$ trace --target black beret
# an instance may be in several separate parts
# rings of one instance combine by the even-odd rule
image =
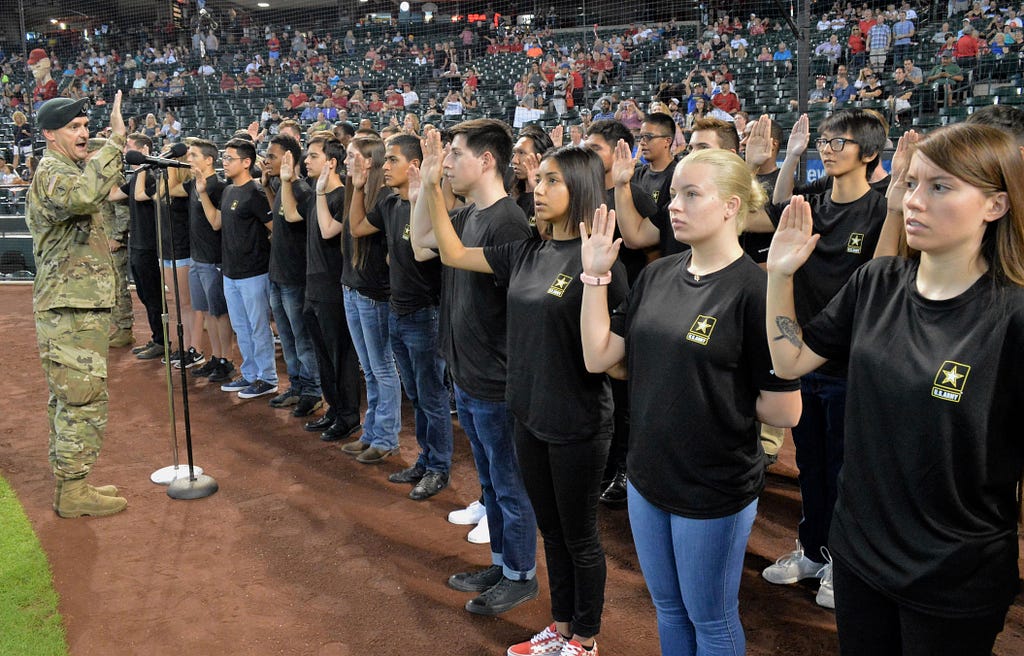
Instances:
[[[62,128],[79,116],[87,116],[84,109],[89,99],[85,98],[74,100],[68,98],[55,98],[45,102],[36,112],[37,128],[53,130]]]

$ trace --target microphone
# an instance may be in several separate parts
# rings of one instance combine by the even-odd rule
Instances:
[[[130,151],[125,154],[125,162],[131,165],[148,165],[153,167],[166,168],[191,168],[190,164],[173,159],[154,156],[148,156],[138,151]],[[187,146],[182,143],[177,143],[173,145],[168,153],[172,157],[179,157],[183,155],[187,152]]]

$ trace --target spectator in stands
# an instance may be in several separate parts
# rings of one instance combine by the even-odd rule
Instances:
[[[533,191],[537,181],[536,176],[541,156],[554,146],[551,138],[546,131],[536,125],[525,125],[520,131],[517,140],[514,144],[511,163],[515,178],[511,191],[511,196],[523,211],[530,225],[534,227],[534,200]],[[550,236],[541,234],[542,237]]]
[[[815,56],[823,57],[827,60],[829,73],[833,72],[838,63],[839,59],[842,55],[842,47],[838,40],[838,35],[832,34],[827,41],[817,46],[814,52]]]
[[[939,30],[938,30],[932,35],[931,41],[936,44],[944,44],[950,35],[950,26],[948,22],[943,22]]]
[[[913,22],[907,18],[906,11],[900,11],[898,15],[898,20],[892,25],[893,54],[895,62],[901,62],[907,55],[910,51],[912,46],[912,40],[916,34],[916,30]]]
[[[875,23],[870,29],[867,34],[867,50],[871,64],[875,67],[881,69],[884,67],[889,51],[892,46],[893,38],[892,31],[886,23],[884,15],[879,15],[874,19]]]
[[[777,76],[781,77],[789,73],[792,69],[792,54],[785,42],[780,42],[777,47],[776,51],[773,55],[773,60],[775,63],[775,71]]]
[[[352,94],[348,102],[348,108],[351,113],[364,113],[367,111],[367,107],[362,89],[356,89]]]
[[[921,69],[915,65],[913,60],[907,57],[903,62],[903,68],[906,78],[915,85],[919,85],[923,83],[923,73]]]
[[[136,71],[132,86],[130,93],[131,96],[144,96],[148,89],[148,83],[141,71]]]
[[[962,69],[972,70],[977,64],[977,58],[979,54],[979,47],[978,30],[972,29],[963,34],[956,42],[955,53],[957,65]]]
[[[894,74],[894,79],[890,88],[886,102],[891,118],[891,122],[897,125],[901,125],[901,116],[911,111],[911,98],[914,94],[916,85],[907,78],[903,68],[896,68]]]
[[[619,105],[613,117],[625,126],[629,131],[635,135],[639,134],[642,123],[644,119],[644,114],[639,108],[635,100],[631,99],[625,99]]]
[[[174,114],[169,110],[165,112],[165,117],[160,129],[160,133],[165,143],[173,143],[180,140],[182,133],[182,126],[181,122],[177,120]]]
[[[878,77],[874,72],[866,73],[865,84],[858,90],[857,97],[860,101],[880,99],[883,95],[884,91]]]
[[[293,110],[300,111],[306,108],[309,98],[307,94],[303,92],[298,84],[293,84],[291,87],[291,92],[288,97],[287,97]]]
[[[964,79],[964,74],[960,66],[953,62],[951,54],[943,53],[939,64],[935,66],[926,78],[929,83],[935,83],[938,94],[937,100],[947,106],[956,105],[955,94],[958,90],[959,85]]]
[[[11,117],[15,127],[13,138],[13,165],[17,169],[21,156],[27,157],[32,155],[33,151],[33,141],[32,130],[28,123],[27,116],[18,109],[12,113]]]
[[[840,108],[854,98],[857,90],[849,81],[845,71],[837,74],[832,92],[833,108],[836,109]]]
[[[813,105],[829,103],[833,100],[832,95],[826,87],[826,77],[823,75],[817,75],[815,81],[815,87],[809,91],[808,98],[808,105]]]
[[[848,62],[850,66],[858,68],[864,65],[867,57],[866,51],[867,49],[865,40],[861,31],[858,27],[854,27],[847,41],[848,53]]]
[[[741,103],[737,96],[732,90],[732,86],[730,82],[726,80],[722,80],[718,87],[717,92],[713,94],[711,100],[713,107],[731,117],[741,110]]]

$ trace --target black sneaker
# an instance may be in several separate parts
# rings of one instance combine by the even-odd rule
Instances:
[[[294,387],[290,387],[288,390],[276,396],[269,401],[269,405],[274,408],[283,408],[294,405],[299,404],[300,395],[299,391]]]
[[[170,353],[170,357],[171,363],[176,365],[180,363],[183,356],[181,350],[176,350]],[[166,357],[161,357],[161,363],[166,365]]]
[[[231,361],[221,358],[218,363],[217,367],[212,374],[207,377],[210,382],[223,382],[232,380],[232,377],[235,371],[235,367]]]
[[[179,369],[183,366],[187,369],[192,368],[198,365],[202,365],[206,360],[205,355],[194,347],[190,347],[188,351],[184,355],[174,366]]]
[[[198,367],[192,369],[191,373],[192,377],[199,378],[204,378],[213,374],[219,365],[219,358],[212,357],[205,362],[205,363]]]
[[[437,494],[449,485],[449,476],[446,472],[428,471],[424,476],[414,487],[408,495],[410,499],[419,501],[427,499]]]
[[[242,399],[249,399],[276,393],[278,390],[278,386],[262,380],[257,380],[246,388],[238,392],[238,397]]]
[[[388,480],[393,483],[416,484],[425,476],[426,472],[425,468],[419,465],[415,465],[401,471],[389,475]]]
[[[323,400],[320,396],[306,395],[301,395],[297,404],[290,414],[295,417],[305,417],[310,415],[323,406]]]
[[[448,586],[454,589],[465,592],[484,592],[489,590],[503,579],[503,568],[499,565],[492,565],[484,569],[473,572],[464,572],[455,574],[448,579]]]
[[[474,614],[492,616],[506,612],[525,602],[535,599],[539,593],[539,586],[536,578],[525,580],[515,581],[502,576],[501,580],[495,585],[477,597],[467,602],[465,606],[466,610]]]
[[[162,358],[164,351],[164,346],[153,342],[152,342],[146,348],[136,354],[136,357],[141,360],[150,360],[158,357]]]

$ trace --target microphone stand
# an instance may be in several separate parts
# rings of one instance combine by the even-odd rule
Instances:
[[[187,476],[180,472],[173,395],[173,388],[168,336],[168,320],[166,296],[162,294],[165,366],[172,431],[172,446],[174,465],[155,472],[151,477],[154,483],[168,484],[167,496],[177,499],[200,499],[214,494],[219,488],[215,479],[203,473],[202,469],[194,465],[188,394],[187,368],[180,363],[182,390],[183,416],[188,466]],[[162,265],[163,257],[161,226],[163,217],[167,217],[169,238],[173,247],[174,231],[169,209],[170,196],[167,172],[161,167],[147,166],[157,181],[158,192],[156,201],[158,250],[161,261],[161,280],[166,290],[165,272]],[[180,292],[177,276],[177,268],[172,246],[171,266],[176,316],[177,343],[183,359],[185,354],[183,341],[184,337],[181,315]],[[163,182],[163,194],[159,193],[159,185]]]

